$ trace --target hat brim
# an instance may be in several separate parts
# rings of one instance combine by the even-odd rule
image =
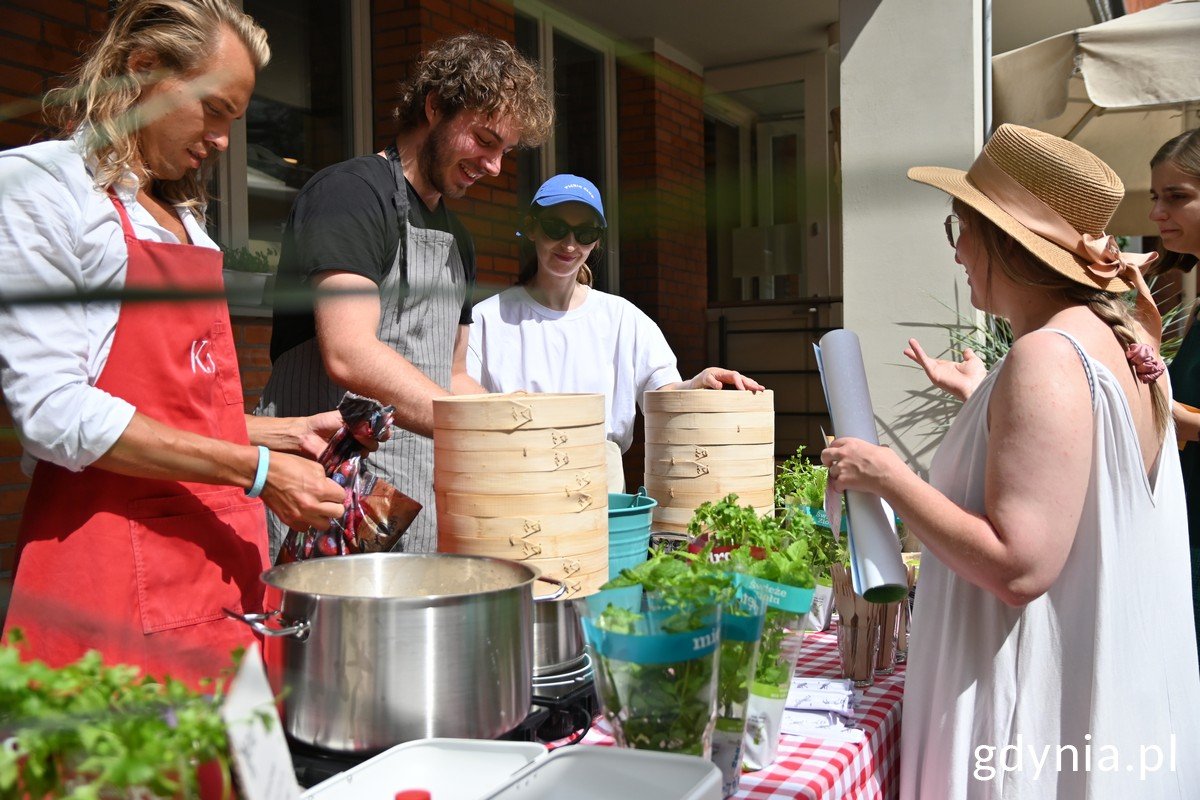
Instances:
[[[1055,271],[1079,284],[1109,292],[1121,293],[1134,288],[1118,277],[1104,278],[1096,276],[1086,269],[1084,260],[1068,250],[1034,233],[997,205],[973,184],[965,171],[946,167],[923,166],[910,168],[907,173],[909,179],[941,190],[970,206],[1010,236],[1034,256]]]
[[[606,219],[602,208],[598,207],[596,203],[586,200],[574,195],[566,194],[548,194],[534,199],[533,204],[541,208],[548,208],[568,203],[575,203],[589,207],[600,219],[601,227],[607,228]]]

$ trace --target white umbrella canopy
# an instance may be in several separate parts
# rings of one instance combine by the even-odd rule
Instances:
[[[1150,159],[1165,140],[1200,124],[1200,0],[1174,0],[1156,7],[1065,33],[992,58],[994,124],[1009,122],[1037,128],[1071,140],[1097,154],[1117,172],[1126,186],[1126,197],[1111,223],[1109,233],[1129,235],[1157,235],[1157,229],[1149,220]]]

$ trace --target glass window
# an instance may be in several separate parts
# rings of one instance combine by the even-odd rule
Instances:
[[[599,184],[603,184],[603,58],[601,53],[557,32],[554,37],[554,81],[558,119],[555,140],[555,159],[556,171],[581,175]]]
[[[577,174],[598,184],[605,201],[609,200],[612,194],[605,185],[604,157],[604,60],[602,53],[556,31],[553,38],[554,54],[554,80],[557,120],[554,145],[555,172]],[[608,269],[593,270],[593,279],[596,289],[608,291]]]
[[[537,188],[545,179],[542,174],[540,157],[537,150],[526,148],[516,150],[517,178],[517,197],[519,210],[527,208]],[[519,12],[515,13],[515,46],[520,53],[537,62],[541,62],[541,52],[538,20],[531,16]]]
[[[249,251],[269,254],[272,265],[277,263],[283,229],[296,194],[317,170],[352,156],[352,94],[349,75],[348,42],[349,1],[297,0],[285,4],[271,0],[244,0],[243,8],[267,30],[272,54],[270,64],[259,74],[246,115],[245,220]],[[231,231],[221,230],[218,238],[225,244],[235,237]],[[226,193],[223,186],[216,194],[219,198]],[[242,165],[230,164],[235,171]]]

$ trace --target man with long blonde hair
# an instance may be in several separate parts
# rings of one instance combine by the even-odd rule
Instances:
[[[226,0],[125,0],[116,7],[111,24],[64,87],[49,94],[46,107],[63,138],[0,153],[0,379],[33,480],[19,531],[16,572],[6,628],[24,631],[24,654],[61,666],[95,647],[108,661],[138,664],[157,676],[167,672],[198,687],[230,663],[230,651],[255,639],[245,626],[225,618],[221,610],[261,611],[261,572],[267,564],[262,502],[295,524],[323,526],[341,513],[343,492],[311,459],[340,422],[335,412],[302,420],[247,420],[228,314],[221,292],[221,254],[203,228],[208,168],[228,144],[230,127],[249,105],[257,73],[270,59],[264,30]],[[142,302],[88,299],[87,292],[204,293],[209,299]],[[55,304],[21,303],[21,293],[73,297]]]

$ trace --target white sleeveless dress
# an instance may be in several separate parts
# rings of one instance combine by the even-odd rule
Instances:
[[[1173,429],[1169,430],[1150,476],[1146,477],[1129,407],[1117,379],[1103,364],[1087,356],[1073,337],[1066,335],[1081,356],[1091,385],[1095,423],[1093,465],[1079,528],[1061,575],[1045,594],[1022,608],[1013,608],[958,576],[926,551],[923,556],[903,703],[901,777],[901,800],[1013,799],[1104,800],[1200,798],[1200,676],[1191,610],[1191,584],[1184,491]],[[934,457],[931,484],[969,511],[983,512],[988,445],[987,408],[1001,360],[964,405]]]

